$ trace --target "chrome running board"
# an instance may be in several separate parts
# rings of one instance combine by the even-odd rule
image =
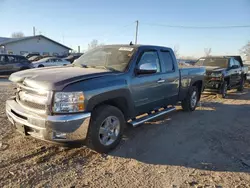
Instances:
[[[130,122],[129,123],[134,127],[135,127],[143,123],[151,120],[158,117],[166,114],[176,110],[176,108],[174,107],[170,107],[165,109],[164,110],[153,113],[138,119],[133,120]]]

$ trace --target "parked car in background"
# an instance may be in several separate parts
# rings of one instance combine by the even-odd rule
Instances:
[[[222,96],[222,98],[226,98],[227,90],[236,88],[239,91],[243,91],[245,82],[247,77],[246,76],[248,71],[248,67],[244,66],[242,60],[240,56],[211,56],[209,57],[205,57],[201,58],[197,61],[196,65],[203,66],[205,66],[206,70],[205,85],[205,90],[215,92],[219,92]]]
[[[172,49],[165,47],[141,45],[107,45],[95,49],[88,52],[75,61],[72,66],[43,68],[12,74],[9,79],[18,84],[18,94],[6,102],[6,109],[7,115],[10,121],[17,126],[18,130],[28,135],[45,140],[56,142],[67,143],[74,141],[82,141],[86,138],[88,146],[99,152],[106,153],[118,145],[122,137],[125,126],[129,123],[134,127],[145,122],[175,110],[174,105],[180,101],[184,110],[189,112],[195,110],[203,90],[203,84],[205,72],[205,67],[199,67],[179,68],[174,53]],[[142,117],[141,115],[147,113],[147,115]],[[88,124],[88,118],[90,118],[90,124]],[[22,84],[25,79],[25,85]]]
[[[20,55],[14,55],[4,54],[0,54],[0,74],[8,74],[22,70],[33,68],[31,62],[24,57]]]
[[[46,67],[51,66],[63,66],[71,64],[70,62],[64,59],[53,57],[48,57],[44,58],[34,62],[32,62],[34,68]]]
[[[66,60],[72,63],[82,55],[78,54],[76,55],[69,55],[68,57],[64,58]]]
[[[32,62],[37,61],[45,57],[42,56],[33,56],[27,59]]]
[[[40,53],[35,52],[33,53],[25,53],[23,56],[27,58],[27,59],[33,56],[40,56]]]

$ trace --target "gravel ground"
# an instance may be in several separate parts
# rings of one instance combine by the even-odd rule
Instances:
[[[15,131],[11,124],[7,120],[5,114],[5,101],[13,91],[13,85],[7,82],[0,82],[0,187],[130,187],[222,187],[235,187],[239,188],[250,187],[250,116],[250,86],[242,93],[231,91],[227,99],[221,99],[215,95],[203,95],[199,108],[194,113],[184,113],[181,109],[166,116],[133,129],[128,129],[120,146],[108,155],[100,155],[86,148],[65,148],[28,137],[24,137]]]

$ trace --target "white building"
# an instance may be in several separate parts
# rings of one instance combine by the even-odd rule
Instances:
[[[30,53],[37,52],[41,54],[39,55],[63,55],[68,54],[71,49],[72,51],[72,49],[66,46],[46,37],[42,35],[36,35],[38,36],[33,36],[18,38],[6,38],[0,37],[0,53],[14,54],[18,55],[22,55],[26,53]]]

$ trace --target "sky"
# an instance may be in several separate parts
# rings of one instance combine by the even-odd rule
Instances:
[[[203,27],[246,25],[250,26],[250,0],[148,0],[127,0],[123,1],[119,0],[0,0],[0,37],[10,37],[11,33],[21,31],[27,36],[33,35],[33,25],[36,29],[36,34],[41,34],[66,45],[76,50],[79,45],[83,51],[88,49],[88,45],[93,39],[97,39],[100,43],[109,44],[129,44],[129,42],[135,40],[135,30],[136,26],[135,21],[139,20],[138,43],[142,44],[160,45],[179,49],[179,54],[183,56],[192,56],[199,57],[204,55],[204,48],[212,48],[212,55],[231,54],[239,54],[239,49],[247,43],[250,39],[250,27],[238,28],[215,29],[207,28],[184,28],[166,27],[169,25]]]

